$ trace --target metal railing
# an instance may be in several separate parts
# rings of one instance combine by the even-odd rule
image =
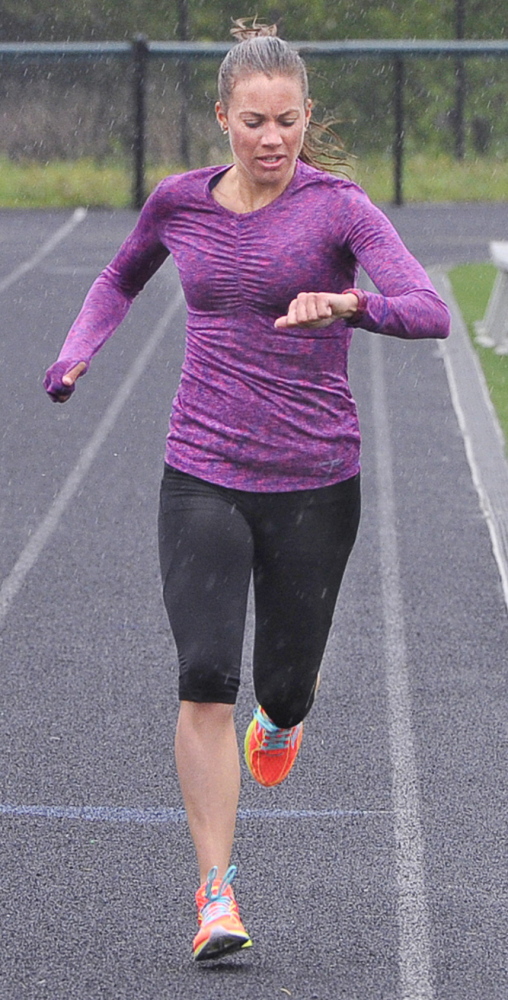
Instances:
[[[199,42],[170,42],[150,41],[143,36],[138,36],[132,42],[0,43],[0,62],[37,62],[47,60],[87,59],[123,59],[131,63],[133,71],[132,75],[133,171],[132,197],[133,208],[139,209],[144,202],[146,190],[146,98],[150,59],[159,58],[178,60],[184,67],[190,60],[221,59],[231,47],[231,43]],[[508,57],[508,40],[352,40],[348,41],[296,41],[291,43],[304,57],[377,58],[390,61],[393,69],[393,136],[392,145],[393,167],[393,203],[403,205],[403,180],[405,133],[405,107],[406,61],[418,57],[442,57],[455,59],[458,67],[463,59],[473,57]]]

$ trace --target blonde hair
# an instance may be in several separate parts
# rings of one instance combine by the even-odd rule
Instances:
[[[218,79],[218,96],[223,109],[227,112],[234,86],[241,77],[261,73],[270,78],[274,76],[288,76],[298,80],[304,100],[309,96],[308,76],[305,64],[298,52],[285,41],[277,36],[277,26],[260,22],[255,17],[234,20],[231,33],[239,43],[229,50],[220,67]],[[332,122],[319,123],[311,119],[305,135],[299,159],[315,168],[335,174],[348,175],[349,159],[340,139],[332,127]]]

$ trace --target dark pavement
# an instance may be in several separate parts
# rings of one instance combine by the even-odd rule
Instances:
[[[471,477],[440,351],[434,342],[409,343],[355,333],[350,375],[363,429],[363,518],[327,649],[319,698],[309,718],[300,759],[288,782],[276,790],[262,790],[244,773],[236,847],[237,895],[255,947],[209,970],[190,961],[196,874],[175,776],[172,743],[176,711],[176,661],[159,591],[155,525],[165,430],[182,354],[184,314],[171,264],[154,278],[66,406],[51,405],[39,385],[92,279],[134,223],[132,212],[90,212],[41,256],[37,251],[70,220],[71,212],[0,212],[0,280],[4,325],[1,347],[0,612],[2,616],[0,734],[3,767],[0,794],[2,959],[0,965],[0,1000],[284,1000],[504,1000],[508,995],[506,941],[508,934],[507,769],[508,747],[507,610],[488,531]],[[426,266],[488,259],[488,240],[508,237],[508,205],[443,205],[387,209],[403,238]],[[249,665],[251,617],[237,721],[241,738],[254,705]],[[174,313],[160,325],[170,302]]]

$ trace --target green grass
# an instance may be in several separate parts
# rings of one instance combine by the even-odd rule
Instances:
[[[508,170],[506,160],[494,157],[459,161],[443,154],[418,154],[404,159],[403,195],[406,202],[487,201],[501,201],[508,199]],[[373,202],[386,202],[394,199],[393,163],[390,158],[366,157],[356,160],[355,178],[366,189]]]
[[[13,162],[5,158],[0,158],[0,207],[26,208],[87,206],[122,208],[131,204],[132,178],[131,165],[125,162],[109,161],[101,164],[89,159],[50,162],[45,164],[34,161]],[[461,163],[443,155],[419,154],[405,160],[403,189],[405,201],[494,201],[508,199],[508,171],[506,161],[496,157],[467,160]],[[355,161],[354,176],[366,189],[374,202],[387,202],[393,199],[393,167],[390,157],[361,157]],[[160,178],[180,168],[166,164],[147,170],[147,189],[151,189]]]
[[[105,164],[100,166],[91,160],[67,161],[57,161],[45,164],[34,161],[15,163],[3,158],[0,161],[0,206],[11,208],[47,208],[74,207],[80,205],[87,205],[95,207],[123,207],[129,203],[131,181],[126,169],[114,164]]]
[[[130,207],[132,199],[132,173],[130,165],[111,160],[101,164],[89,159],[83,159],[75,161],[55,161],[44,164],[34,161],[15,163],[0,157],[0,208],[55,208],[80,206],[118,208]],[[152,168],[147,171],[147,185],[149,190],[164,176],[172,171],[171,165],[166,168]]]
[[[508,445],[508,355],[497,355],[493,349],[483,347],[476,342],[474,336],[474,323],[483,318],[495,276],[495,267],[490,264],[465,264],[457,267],[448,272],[454,294],[470,333],[476,350],[479,356],[493,404],[495,408],[506,440]]]

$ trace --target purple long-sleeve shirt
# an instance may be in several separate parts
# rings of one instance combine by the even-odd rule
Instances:
[[[410,255],[386,217],[356,184],[313,169],[298,160],[295,175],[285,191],[267,206],[244,215],[227,210],[212,198],[212,187],[228,167],[211,167],[164,179],[150,196],[132,233],[93,285],[59,355],[59,362],[89,361],[124,318],[134,298],[171,252],[178,269],[188,308],[186,349],[179,387],[172,407],[165,460],[176,468],[215,483],[249,491],[284,491],[327,486],[355,475],[359,468],[360,436],[356,409],[348,383],[348,352],[355,320],[338,320],[324,328],[274,329],[274,323],[300,291],[340,292],[355,285],[360,264],[380,291],[367,294],[367,304],[356,321],[366,330],[404,338],[447,337],[450,314],[420,264]]]

